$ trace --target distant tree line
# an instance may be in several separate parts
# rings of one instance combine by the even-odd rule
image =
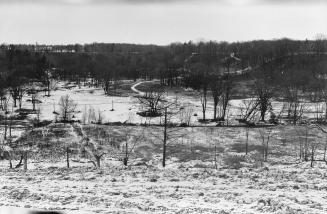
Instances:
[[[186,43],[173,43],[167,46],[124,44],[115,44],[97,43],[81,45],[54,45],[50,46],[34,45],[1,45],[0,50],[0,80],[2,88],[11,88],[11,92],[15,97],[19,97],[19,92],[15,88],[27,81],[34,80],[42,82],[49,92],[50,90],[49,70],[52,69],[51,75],[55,74],[59,78],[74,81],[79,84],[83,82],[102,87],[106,94],[110,94],[119,84],[122,79],[135,79],[142,78],[148,80],[159,79],[162,86],[181,86],[198,90],[200,94],[203,112],[203,120],[207,120],[205,115],[208,96],[211,96],[214,102],[214,120],[224,120],[229,100],[238,96],[237,92],[239,83],[246,81],[250,82],[251,93],[247,96],[258,96],[260,102],[254,105],[261,110],[261,120],[265,120],[264,115],[269,109],[269,103],[266,99],[274,96],[282,97],[289,101],[288,108],[290,113],[296,111],[296,104],[303,94],[309,95],[313,101],[323,101],[325,96],[325,82],[327,78],[327,46],[326,37],[320,35],[314,40],[307,40],[303,41],[284,39],[266,41],[262,40],[232,43],[211,41],[195,43],[191,41]],[[272,93],[274,88],[281,89]],[[245,117],[249,117],[250,110]]]

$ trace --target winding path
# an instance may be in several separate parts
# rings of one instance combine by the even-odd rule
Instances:
[[[137,89],[136,88],[136,87],[144,83],[150,82],[154,82],[154,80],[150,81],[142,81],[135,84],[131,87],[131,90],[140,95],[140,96],[144,96],[145,94],[146,93],[141,91]]]

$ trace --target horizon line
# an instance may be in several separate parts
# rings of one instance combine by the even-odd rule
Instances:
[[[118,42],[109,42],[99,41],[87,42],[82,43],[80,42],[72,43],[66,42],[68,43],[49,43],[39,42],[30,43],[8,42],[1,42],[1,45],[39,45],[58,46],[79,45],[102,44],[118,44],[139,45],[143,45],[164,46],[168,46],[174,44],[183,44],[191,42],[194,44],[213,42],[218,44],[221,43],[226,43],[230,44],[237,43],[244,43],[258,41],[276,41],[280,40],[301,41],[313,41],[317,40],[314,38],[308,39],[310,38],[300,39],[293,38],[287,37],[279,37],[281,38],[262,39],[240,40],[233,41],[219,40],[201,39],[197,41],[196,40],[180,41],[174,41],[167,44],[146,43],[138,42],[128,42],[124,41]],[[327,34],[322,34],[320,35],[325,35],[325,41],[327,38]]]

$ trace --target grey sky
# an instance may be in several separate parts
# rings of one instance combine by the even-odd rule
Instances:
[[[285,37],[297,39],[312,39],[318,33],[327,33],[327,0],[321,0],[20,0],[0,0],[0,43],[40,43],[53,44],[104,42],[119,42],[167,44],[171,42],[193,40],[240,41],[256,39],[269,39]]]

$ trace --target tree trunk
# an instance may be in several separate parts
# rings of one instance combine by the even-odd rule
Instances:
[[[305,145],[304,152],[304,157],[305,161],[308,161],[308,132],[306,129],[306,134],[305,143],[304,147]]]
[[[67,147],[66,150],[66,156],[67,168],[70,168],[69,155],[69,147]]]
[[[202,110],[203,114],[203,120],[205,123],[206,117],[206,111],[204,107],[203,108],[203,112]]]
[[[19,108],[21,111],[22,105],[22,98],[20,98],[19,101]]]
[[[101,156],[95,156],[97,168],[101,168],[100,167]]]
[[[301,144],[303,144],[300,138],[300,160],[302,160],[303,156],[303,145]]]
[[[261,112],[261,121],[264,122],[265,120],[265,112],[267,111],[263,110]]]
[[[314,157],[314,149],[312,146],[311,157],[311,165],[310,163],[311,167],[313,167]]]
[[[4,119],[4,140],[8,139],[7,138],[7,117],[5,114]]]
[[[50,97],[50,83],[48,83],[47,88],[48,95],[46,96]]]
[[[217,118],[217,107],[218,103],[215,102],[214,105],[214,113],[213,120],[215,121]]]
[[[247,156],[248,153],[248,141],[249,131],[247,127],[246,129],[246,145],[245,150]]]
[[[164,132],[163,147],[163,155],[162,166],[165,167],[166,163],[166,151],[167,135],[167,108],[165,108],[165,112],[164,127]]]
[[[24,154],[24,171],[27,171],[27,164],[28,154],[26,151]]]
[[[9,137],[11,140],[12,134],[12,117],[10,117],[9,130]]]
[[[268,145],[269,141],[267,141],[265,151],[265,161],[267,161],[268,153]]]
[[[202,108],[203,116],[203,120],[205,123],[206,118],[206,114],[207,100],[207,89],[203,89]]]
[[[8,153],[9,157],[8,156],[9,160],[9,169],[12,169],[13,168],[11,155],[12,154]]]
[[[125,149],[125,153],[124,164],[126,167],[128,164],[128,143],[126,139]]]
[[[214,156],[215,154],[214,159],[215,165],[215,169],[218,169],[217,158],[217,146],[215,143],[215,152]]]
[[[265,142],[263,138],[262,145],[262,152],[263,162],[265,159]]]
[[[222,117],[222,118],[220,119],[225,120],[226,112],[229,100],[229,92],[226,92],[225,97],[222,99],[224,99],[223,102]]]
[[[24,154],[23,156],[22,154],[19,162],[15,167],[16,168],[22,167],[21,166],[24,158]]]

